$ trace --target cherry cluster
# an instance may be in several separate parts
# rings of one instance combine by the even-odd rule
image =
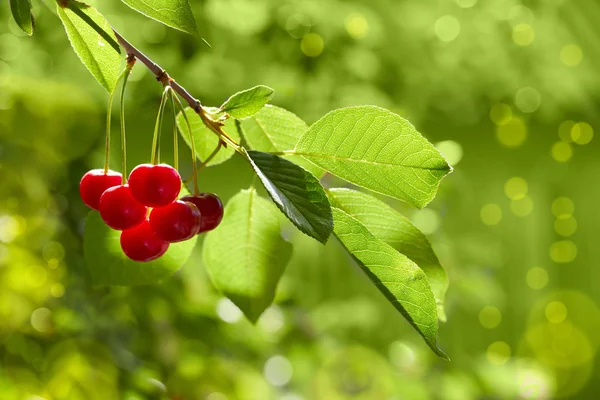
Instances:
[[[80,194],[84,203],[91,208],[98,211],[106,224],[113,229],[121,231],[120,242],[123,252],[131,259],[138,262],[146,262],[159,258],[167,251],[169,244],[188,240],[198,234],[212,230],[220,224],[223,216],[223,204],[217,195],[209,193],[185,196],[178,200],[182,184],[181,178],[176,169],[166,164],[140,164],[132,170],[126,184],[118,172],[97,169],[87,172],[80,181]]]

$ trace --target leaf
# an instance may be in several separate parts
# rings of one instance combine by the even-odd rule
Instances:
[[[224,211],[224,218],[220,226],[206,235],[203,250],[203,257],[209,274],[216,288],[235,303],[254,324],[262,313],[273,301],[277,284],[291,256],[292,246],[281,237],[279,220],[275,206],[269,201],[259,196],[254,188],[242,191],[229,200]]]
[[[382,194],[388,195],[408,202],[413,205],[422,208],[434,198],[441,179],[450,172],[451,168],[442,155],[403,118],[387,110],[373,106],[361,106],[334,110],[312,125],[296,145],[295,153],[301,155],[335,175],[352,183]]]
[[[148,17],[164,24],[168,26],[182,31],[191,34],[197,33],[197,28],[195,19],[188,0],[121,0],[127,5],[133,9]]]
[[[104,17],[94,8],[85,4],[69,0],[66,9],[57,4],[57,12],[65,28],[68,37],[74,50],[82,62],[103,87],[111,94],[117,83],[121,61],[120,49],[111,27]]]
[[[329,201],[325,192],[318,179],[309,172],[293,163],[275,155],[251,150],[247,152],[248,158],[272,200],[284,214],[298,229],[322,243],[326,243],[333,229],[333,221]]]
[[[220,107],[220,111],[224,112],[237,119],[242,119],[247,118],[255,114],[270,101],[274,94],[274,90],[266,86],[260,85],[237,93],[233,95]]]
[[[437,346],[436,341],[438,327],[438,320],[435,300],[425,274],[416,264],[384,242],[378,239],[363,225],[359,221],[340,209],[333,207],[333,213],[335,224],[334,233],[338,239],[376,286],[392,304],[409,322],[425,340],[429,347],[441,358],[449,359]]]
[[[191,107],[187,107],[185,111],[190,123],[195,143],[197,159],[201,161],[206,160],[215,149],[219,142],[219,138],[205,126],[201,119]],[[226,148],[222,147],[219,152],[207,165],[212,166],[220,164],[226,161],[232,157],[235,151],[230,147]],[[186,144],[190,146],[189,130],[187,129],[187,125],[181,111],[177,117],[177,124],[180,133]],[[235,125],[235,120],[229,118],[225,123],[224,129],[231,138],[238,142],[240,139],[238,131]]]
[[[241,121],[242,132],[246,141],[251,149],[266,152],[279,152],[293,149],[300,138],[308,129],[308,125],[301,119],[293,113],[282,108],[267,104],[259,111],[251,117]],[[303,167],[317,177],[322,177],[326,172],[301,156],[292,155],[283,157]]]
[[[10,0],[10,6],[13,17],[15,21],[21,30],[31,37],[34,31],[34,20],[33,16],[31,12],[31,4],[30,0]]]
[[[417,264],[426,274],[436,301],[439,320],[446,321],[444,309],[444,300],[448,285],[448,277],[433,250],[426,236],[422,233],[404,216],[382,201],[366,193],[348,189],[335,188],[329,190],[329,195],[332,205],[342,210],[359,221],[376,237],[385,242]]]
[[[98,286],[130,286],[150,284],[155,284],[172,275],[188,260],[196,243],[196,238],[183,242],[170,244],[168,251],[160,258],[151,262],[141,263],[135,262],[126,257],[120,246],[120,231],[115,231],[106,225],[98,212],[91,211],[86,219],[84,239],[84,256],[94,284]]]

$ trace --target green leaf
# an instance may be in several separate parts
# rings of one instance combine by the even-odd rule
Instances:
[[[309,172],[293,163],[275,155],[251,150],[247,152],[248,159],[262,182],[270,197],[284,214],[298,229],[322,243],[326,243],[333,229],[333,221],[329,201],[325,192],[318,179]]]
[[[121,0],[127,5],[133,9],[148,17],[164,24],[168,26],[182,31],[188,33],[193,34],[197,33],[197,28],[195,19],[188,0]]]
[[[266,152],[279,152],[293,149],[300,138],[308,129],[308,125],[301,119],[293,113],[282,108],[268,104],[251,117],[241,121],[242,132],[246,141],[251,149]],[[292,155],[283,157],[303,167],[317,177],[322,177],[326,172],[301,156]]]
[[[268,103],[273,96],[274,90],[266,86],[260,85],[237,93],[232,96],[220,107],[220,111],[224,112],[237,119],[243,119],[252,116]]]
[[[98,212],[91,211],[86,219],[84,239],[84,256],[94,284],[98,286],[131,286],[157,283],[170,276],[180,268],[189,259],[196,242],[196,238],[183,242],[170,244],[168,251],[160,258],[151,262],[141,263],[135,262],[126,257],[120,246],[120,231],[115,231],[106,225]]]
[[[10,0],[10,6],[13,17],[15,21],[22,31],[31,36],[34,31],[34,20],[33,16],[31,12],[31,4],[30,0]]]
[[[279,220],[275,206],[270,202],[257,194],[255,188],[242,191],[229,200],[224,211],[224,218],[220,226],[206,235],[203,250],[203,258],[210,276],[216,288],[235,303],[254,324],[264,310],[272,303],[278,282],[291,256],[292,246],[281,237]]]
[[[333,212],[335,224],[334,233],[338,239],[376,286],[395,307],[421,335],[429,346],[436,354],[445,359],[449,358],[437,347],[436,340],[438,329],[438,320],[435,300],[425,273],[412,261],[384,242],[378,239],[359,221],[340,209],[334,207]]]
[[[431,288],[436,300],[439,320],[445,321],[444,302],[445,295],[448,288],[448,277],[433,250],[427,238],[404,216],[382,201],[366,193],[348,189],[335,188],[329,190],[329,195],[332,205],[342,210],[359,221],[376,237],[385,242],[417,264],[426,274]]]
[[[201,161],[206,160],[210,154],[214,151],[219,142],[219,138],[205,126],[201,119],[191,107],[186,107],[185,111],[190,123],[195,143],[197,159]],[[222,147],[217,155],[209,162],[208,166],[212,166],[220,164],[231,158],[235,151],[230,147],[226,148]],[[177,126],[182,137],[187,145],[191,146],[188,127],[181,112],[177,115]],[[224,130],[231,138],[238,142],[240,139],[238,131],[235,125],[235,120],[230,119],[225,122]]]
[[[295,153],[301,155],[337,176],[359,186],[406,201],[415,206],[422,208],[434,198],[441,179],[450,172],[451,168],[442,155],[403,118],[387,110],[373,106],[362,106],[334,110],[312,125],[296,146]]]
[[[85,4],[69,0],[66,9],[57,4],[57,12],[65,28],[68,37],[74,50],[82,62],[103,87],[111,94],[116,85],[120,70],[121,59],[120,54],[120,48],[111,27],[104,17],[94,8]]]

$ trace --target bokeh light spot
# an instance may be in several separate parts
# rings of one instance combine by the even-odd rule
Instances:
[[[291,378],[293,373],[293,369],[291,364],[288,359],[282,356],[273,356],[266,361],[264,368],[264,374],[267,381],[273,385],[279,387],[284,386],[289,382]]]
[[[446,140],[448,141],[444,141],[436,143],[435,146],[445,157],[449,164],[453,166],[457,165],[461,160],[463,156],[463,151],[462,147],[458,142],[450,140]]]
[[[553,261],[557,263],[568,263],[573,261],[577,256],[577,247],[573,241],[565,240],[553,243],[550,248],[550,256]]]
[[[567,317],[567,309],[564,303],[557,301],[552,301],[546,306],[545,311],[545,315],[548,321],[555,324],[559,324],[563,322]]]
[[[12,61],[18,58],[21,52],[22,47],[20,39],[14,35],[8,33],[0,35],[0,59],[7,61]]]
[[[534,16],[532,11],[528,7],[521,5],[515,5],[509,10],[508,17],[509,22],[513,27],[522,24],[527,24],[531,25],[534,20]]]
[[[50,331],[51,327],[51,319],[52,313],[49,309],[45,308],[38,308],[32,312],[30,320],[33,328],[39,332],[44,333]]]
[[[507,197],[512,200],[516,200],[524,198],[528,192],[528,184],[523,178],[519,177],[513,177],[506,181],[504,187],[504,191]]]
[[[574,124],[571,130],[571,137],[574,142],[580,145],[584,145],[589,143],[592,139],[594,135],[594,131],[592,127],[588,124],[583,122],[579,122],[581,123]]]
[[[241,310],[232,302],[228,298],[224,298],[219,300],[217,304],[217,313],[220,318],[224,321],[228,323],[236,323],[241,319],[243,315]]]
[[[511,348],[506,342],[498,341],[493,343],[488,347],[487,352],[487,358],[488,362],[494,365],[502,365],[506,363],[510,359],[511,353]]]
[[[274,333],[280,330],[284,325],[284,316],[280,308],[275,305],[273,305],[268,308],[265,311],[261,316],[259,320],[257,325],[265,331],[265,332]]]
[[[496,328],[500,324],[502,319],[502,315],[499,309],[495,307],[491,306],[486,306],[480,310],[479,315],[479,320],[481,325],[487,329],[491,329]]]
[[[345,23],[345,28],[349,35],[355,39],[361,39],[367,36],[369,27],[366,18],[362,14],[358,13],[352,13],[346,18]]]
[[[534,206],[533,200],[528,196],[519,199],[511,200],[511,210],[516,216],[521,217],[525,217],[529,215],[532,211]]]
[[[498,103],[493,106],[490,111],[490,118],[494,124],[499,126],[504,125],[511,121],[512,117],[512,109],[509,105],[502,103]]]
[[[577,230],[578,225],[576,219],[571,216],[567,218],[559,218],[555,220],[554,227],[556,233],[562,236],[567,237],[572,236]]]
[[[572,128],[574,127],[575,123],[576,122],[568,120],[566,121],[565,121],[559,126],[558,133],[559,138],[563,141],[569,143],[573,141],[572,136]]]
[[[478,0],[456,0],[457,5],[458,5],[463,8],[469,8],[474,6],[477,4]]]
[[[527,129],[524,122],[518,117],[513,117],[510,121],[503,125],[497,127],[497,138],[501,144],[507,147],[517,147],[521,145],[525,140],[527,136]]]
[[[535,32],[532,26],[528,24],[518,24],[513,28],[512,37],[514,43],[520,46],[528,46],[532,44],[535,38]]]
[[[64,286],[60,283],[55,283],[55,284],[51,286],[50,291],[51,295],[56,298],[59,298],[63,296],[65,291],[65,290]]]
[[[515,104],[522,112],[527,113],[533,113],[540,107],[541,103],[541,96],[539,92],[535,89],[531,87],[524,87],[517,91],[515,98]]]
[[[534,267],[529,270],[526,275],[526,282],[529,287],[534,290],[538,290],[542,289],[547,286],[549,279],[547,271],[543,268],[539,267]]]
[[[63,260],[65,255],[65,250],[61,243],[57,242],[51,242],[44,246],[42,253],[44,260],[48,262],[53,259],[59,262]]]
[[[417,228],[427,235],[432,234],[438,230],[439,226],[439,216],[433,209],[426,208],[418,211],[413,215],[412,221]]]
[[[574,67],[578,65],[582,62],[583,58],[583,53],[581,47],[575,44],[569,44],[562,47],[560,54],[560,59],[563,64],[570,67]]]
[[[564,163],[570,160],[573,154],[573,152],[571,144],[562,141],[558,141],[553,145],[551,151],[552,157],[556,162]]]
[[[324,48],[324,40],[319,34],[315,33],[307,33],[303,38],[301,42],[301,49],[304,54],[309,57],[317,57],[323,52]]]
[[[572,216],[575,210],[575,206],[573,202],[570,198],[566,197],[559,197],[553,201],[552,208],[552,212],[555,217],[564,219],[568,218]]]
[[[502,218],[502,211],[500,207],[496,204],[486,204],[481,208],[480,215],[481,219],[483,223],[489,226],[493,226],[499,224]]]
[[[439,40],[446,42],[450,42],[456,39],[460,33],[461,26],[460,23],[456,17],[450,15],[446,15],[439,18],[435,23],[434,31]]]

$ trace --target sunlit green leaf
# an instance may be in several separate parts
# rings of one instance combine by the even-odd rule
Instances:
[[[261,108],[265,106],[273,96],[274,90],[266,86],[260,85],[237,93],[233,95],[220,107],[220,111],[224,112],[237,119],[243,119],[251,116],[258,112]]]
[[[94,284],[100,286],[110,286],[114,285],[131,286],[157,283],[170,276],[180,268],[188,259],[196,243],[196,239],[178,243],[170,244],[168,251],[160,258],[150,262],[140,263],[130,260],[123,252],[120,246],[120,231],[115,231],[106,225],[98,212],[91,211],[86,220],[84,239],[84,254],[87,266]]]
[[[266,152],[279,152],[293,149],[300,138],[308,129],[308,125],[301,119],[293,113],[282,108],[267,104],[255,114],[251,117],[241,121],[242,132],[246,141],[251,149]],[[317,177],[322,177],[324,173],[322,169],[300,156],[291,155],[283,157],[303,167]]]
[[[387,110],[373,106],[362,106],[334,110],[312,125],[296,146],[296,153],[305,157],[335,175],[359,186],[406,201],[417,207],[423,207],[434,198],[441,179],[450,172],[451,168],[441,154],[405,119]]]
[[[57,12],[65,28],[68,37],[74,50],[82,62],[103,87],[110,93],[114,90],[118,78],[121,62],[120,49],[111,27],[104,17],[94,8],[85,4],[69,0],[65,9],[57,4]]]
[[[271,198],[279,208],[298,229],[321,242],[326,243],[333,229],[333,223],[330,204],[326,194],[318,179],[309,172],[293,163],[275,155],[251,150],[247,152],[250,161],[253,167]]]
[[[224,218],[220,226],[207,234],[203,249],[203,258],[215,287],[235,303],[251,321],[255,322],[265,309],[272,303],[277,285],[291,255],[292,245],[281,238],[279,218],[276,207],[268,200],[260,197],[253,188],[241,192],[234,196],[225,207]]]
[[[170,27],[192,34],[197,33],[197,28],[195,19],[188,0],[121,0],[126,4],[133,9],[148,17],[160,22]]]
[[[378,239],[362,224],[356,219],[340,209],[334,207],[333,212],[335,224],[334,233],[346,249],[354,258],[377,287],[395,307],[423,337],[431,349],[439,356],[443,358],[448,358],[437,346],[438,319],[435,299],[428,282],[427,276],[415,263],[384,242]]]
[[[374,236],[390,245],[398,251],[409,258],[419,266],[426,274],[437,303],[439,318],[445,322],[444,301],[445,295],[448,288],[448,277],[433,250],[427,238],[404,216],[385,203],[366,193],[348,189],[337,188],[328,190],[332,205],[344,211],[362,223]]]
[[[201,161],[206,160],[215,149],[219,142],[219,138],[205,126],[200,117],[188,106],[185,111],[190,123],[195,143],[197,159]],[[220,164],[231,158],[235,151],[230,147],[222,147],[217,154],[209,163],[208,166],[212,166]],[[191,145],[188,128],[184,118],[180,111],[177,117],[177,124],[180,133],[186,144],[189,146]],[[238,131],[235,125],[235,120],[231,119],[226,121],[223,128],[231,138],[238,142],[240,139]]]
[[[31,13],[31,4],[30,0],[10,0],[10,6],[13,17],[15,21],[21,30],[31,37],[34,31],[34,19]]]

